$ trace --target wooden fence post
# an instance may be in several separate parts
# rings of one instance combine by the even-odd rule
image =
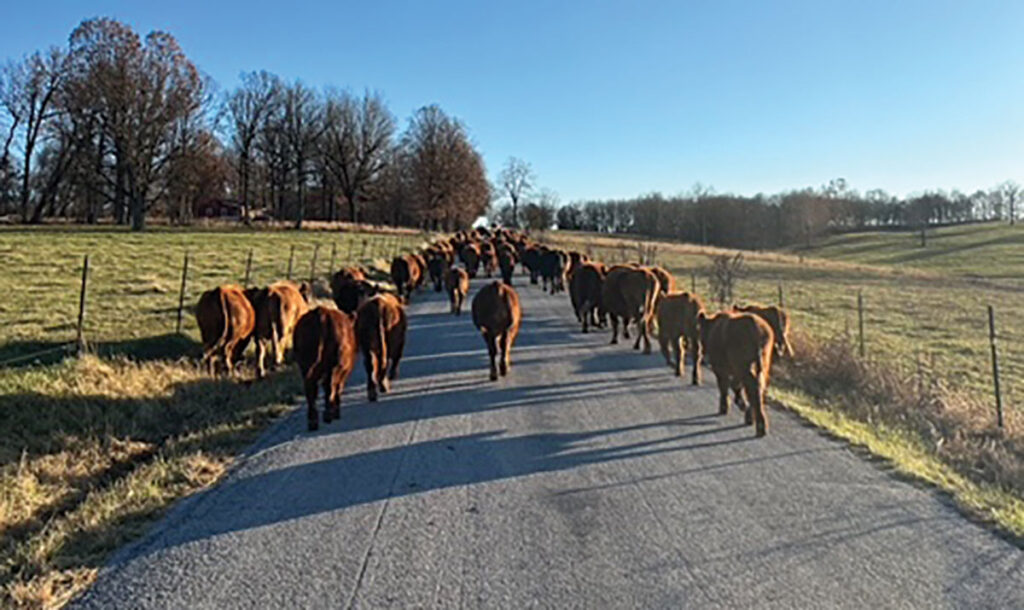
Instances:
[[[696,294],[696,274],[695,272],[691,272],[691,292],[692,294]]]
[[[181,333],[183,308],[186,286],[189,258],[188,251],[186,251],[184,258],[181,281],[179,295],[179,301],[177,310],[176,329],[176,335]],[[247,278],[248,276],[248,265],[247,267]],[[251,258],[251,250],[250,252],[250,260]]]
[[[293,262],[295,247],[293,244],[290,249],[290,253],[289,258],[287,272],[287,279],[292,280]]]
[[[243,284],[243,288],[249,287],[251,276],[251,267],[253,255],[253,250],[249,248],[249,250],[246,262],[245,274]],[[187,260],[187,253],[186,258]]]
[[[784,308],[784,297],[782,283],[778,283],[778,304],[779,308]]]
[[[315,273],[318,256],[320,245],[321,244],[317,243],[314,248],[314,252],[312,256],[311,263],[310,278],[309,282],[312,286],[315,280]]]
[[[862,291],[858,291],[857,303],[858,311],[859,339],[859,354],[861,358],[865,358],[865,347],[864,326],[863,303]]]
[[[89,264],[89,256],[87,253],[84,257],[81,281],[80,295],[77,326],[77,334],[76,341],[78,353],[81,354],[88,348],[84,336],[84,320],[86,304],[87,285]]]
[[[997,412],[997,423],[999,428],[1003,428],[1004,424],[1003,409],[1000,390],[998,360],[996,341],[996,335],[994,317],[994,310],[992,306],[988,305],[989,336],[992,361],[993,378]]]
[[[336,242],[332,241],[330,263],[327,275],[329,276],[334,273],[335,262],[336,258]]]

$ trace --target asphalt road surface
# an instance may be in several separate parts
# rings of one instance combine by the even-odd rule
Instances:
[[[341,420],[307,434],[303,409],[278,423],[220,485],[177,505],[146,537],[118,553],[78,605],[87,608],[282,608],[473,607],[504,608],[691,607],[1024,608],[1024,552],[963,517],[940,495],[901,480],[786,413],[772,409],[770,436],[757,440],[738,412],[719,418],[712,375],[697,389],[674,377],[657,352],[644,357],[625,344],[608,346],[609,332],[580,334],[565,295],[549,296],[516,275],[525,314],[509,377],[489,383],[485,347],[468,314],[453,318],[442,294],[415,294],[402,377],[378,404],[367,403],[361,361],[343,397]]]

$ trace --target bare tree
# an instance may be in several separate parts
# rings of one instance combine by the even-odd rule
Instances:
[[[711,263],[707,270],[711,293],[721,306],[724,307],[733,301],[735,287],[738,280],[745,276],[747,272],[744,256],[741,252],[734,255],[722,254],[709,256]]]
[[[1013,180],[1008,180],[997,186],[1002,203],[1006,206],[1010,225],[1015,225],[1016,208],[1017,204],[1021,198],[1022,194],[1021,186]]]
[[[309,162],[316,150],[316,145],[323,132],[323,107],[317,93],[298,81],[283,90],[282,101],[284,114],[283,134],[292,164],[297,199],[296,204],[295,228],[300,229],[305,216],[305,189],[310,169]]]
[[[85,20],[70,37],[72,72],[69,77],[75,110],[97,114],[115,156],[115,208],[122,206],[126,197],[133,231],[145,228],[145,216],[150,206],[160,194],[159,187],[170,162],[180,151],[175,141],[175,128],[179,120],[202,112],[206,83],[170,34],[158,31],[150,33],[143,41],[129,26],[108,18]]]
[[[230,94],[227,103],[227,109],[231,126],[231,141],[238,157],[238,175],[243,222],[250,223],[250,179],[252,160],[257,137],[268,119],[274,112],[275,106],[280,103],[281,84],[279,78],[265,71],[242,74],[242,84]]]
[[[25,222],[30,221],[30,208],[32,176],[32,168],[37,147],[47,136],[46,125],[59,113],[58,96],[66,73],[64,52],[53,47],[46,55],[37,52],[19,62],[9,62],[3,69],[2,87],[0,91],[0,101],[10,118],[9,122],[11,126],[4,148],[4,160],[8,159],[10,144],[16,135],[22,154],[21,183],[19,197],[21,218]]]
[[[471,142],[461,122],[447,115],[436,105],[421,108],[415,113],[402,139],[403,155],[409,176],[410,194],[420,207],[420,219],[425,226],[449,229],[468,226],[487,210],[491,195],[482,158]]]
[[[531,166],[527,162],[515,157],[510,157],[507,161],[498,178],[498,184],[503,193],[511,202],[511,217],[513,226],[519,226],[518,206],[521,200],[532,190],[535,179]]]
[[[372,182],[378,178],[386,162],[395,130],[395,120],[379,93],[366,92],[360,100],[348,92],[332,92],[328,94],[326,109],[325,152],[329,161],[329,165],[348,204],[350,221],[359,222],[359,202],[366,194]]]

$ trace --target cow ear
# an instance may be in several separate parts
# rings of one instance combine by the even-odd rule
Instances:
[[[707,318],[707,317],[704,311],[700,311],[699,313],[698,311],[697,317],[698,323],[703,323]]]

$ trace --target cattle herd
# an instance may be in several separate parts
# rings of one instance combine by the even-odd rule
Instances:
[[[595,328],[611,328],[611,344],[630,337],[630,322],[636,326],[635,348],[651,353],[651,335],[656,337],[665,360],[678,377],[683,375],[687,352],[692,361],[692,385],[700,385],[702,362],[708,363],[719,385],[719,413],[729,413],[729,389],[758,436],[767,434],[768,422],[764,403],[773,357],[792,356],[787,313],[779,307],[752,305],[709,314],[698,295],[676,289],[672,275],[662,267],[633,264],[606,265],[581,253],[533,243],[526,234],[504,228],[480,228],[439,239],[420,252],[394,257],[389,270],[393,291],[370,279],[363,269],[348,266],[334,273],[329,284],[336,307],[310,304],[312,292],[310,285],[283,281],[258,289],[225,284],[203,293],[194,309],[204,345],[203,363],[214,373],[222,370],[230,374],[251,340],[256,342],[258,376],[265,376],[268,343],[274,367],[282,364],[289,344],[304,383],[309,430],[318,429],[320,417],[316,404],[321,386],[325,396],[324,423],[339,418],[341,393],[361,351],[366,372],[368,400],[375,402],[398,376],[407,330],[406,302],[429,280],[434,291],[448,293],[452,315],[461,315],[472,277],[501,275],[478,290],[470,305],[473,322],[484,338],[490,360],[490,380],[496,381],[510,370],[510,356],[522,319],[519,296],[512,284],[517,263],[532,283],[553,295],[568,291],[572,308],[584,334]]]

